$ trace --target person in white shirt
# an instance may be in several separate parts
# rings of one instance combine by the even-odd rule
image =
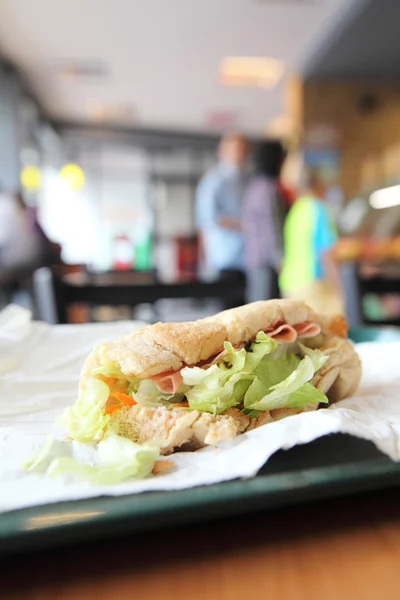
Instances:
[[[243,170],[248,151],[247,143],[239,134],[229,134],[222,139],[219,148],[219,163],[204,175],[199,184],[196,197],[196,219],[202,250],[206,265],[218,275],[223,271],[232,272],[242,272],[244,267],[243,258],[243,236],[241,228],[241,221],[242,203],[244,188],[244,174]]]

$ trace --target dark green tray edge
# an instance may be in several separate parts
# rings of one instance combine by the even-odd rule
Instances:
[[[130,496],[92,498],[84,500],[34,507],[4,514],[0,520],[0,554],[4,554],[63,545],[81,539],[94,539],[213,519],[336,496],[391,487],[400,485],[400,465],[384,457],[356,465],[352,464],[309,469],[275,475],[270,475],[171,492],[152,492]]]

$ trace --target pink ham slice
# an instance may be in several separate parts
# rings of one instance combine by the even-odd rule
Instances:
[[[175,372],[169,372],[154,376],[150,378],[156,385],[161,392],[165,393],[172,394],[176,393],[181,386],[183,381],[180,371]]]
[[[311,322],[305,322],[303,323],[294,325],[294,329],[296,330],[298,336],[301,337],[313,337],[317,335],[321,332],[321,328],[318,324]]]
[[[287,324],[284,324],[271,331],[267,331],[266,334],[273,339],[280,342],[291,343],[295,342],[297,338],[297,332],[295,328]]]

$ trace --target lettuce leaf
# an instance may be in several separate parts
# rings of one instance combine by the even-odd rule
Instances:
[[[72,443],[58,441],[50,439],[23,465],[26,471],[55,477],[63,475],[71,475],[97,485],[112,485],[131,478],[144,478],[150,474],[159,455],[160,447],[157,442],[148,442],[137,444],[126,438],[118,435],[110,428],[96,447],[94,457],[97,464],[91,465],[81,463],[72,456]]]
[[[304,408],[308,405],[319,404],[319,403],[326,404],[328,403],[328,398],[320,391],[316,388],[310,383],[305,383],[304,385],[293,393],[289,395],[286,406],[289,408]]]
[[[309,404],[322,402],[327,403],[328,399],[308,382],[312,379],[317,370],[321,368],[328,358],[319,351],[307,349],[306,355],[301,359],[295,355],[287,353],[279,354],[274,360],[274,357],[265,358],[261,361],[256,370],[256,378],[247,391],[244,400],[244,405],[246,409],[263,411],[286,407],[301,408]]]
[[[251,344],[247,351],[245,365],[245,371],[249,373],[254,371],[265,356],[277,351],[278,348],[283,347],[283,344],[278,343],[263,332],[259,332],[256,337],[255,342]]]
[[[76,401],[73,406],[67,408],[64,412],[61,423],[66,429],[69,435],[74,439],[80,442],[84,442],[99,441],[103,436],[105,430],[110,420],[110,416],[104,414],[104,407],[108,399],[110,389],[103,381],[93,378],[89,378],[85,383],[85,388]]]
[[[198,385],[191,389],[186,395],[191,409],[210,413],[217,415],[232,407],[240,403],[245,393],[251,382],[251,377],[246,378],[239,375],[235,375],[224,384],[222,379],[216,379],[213,381],[208,380],[202,385]]]
[[[108,431],[98,446],[98,457],[103,464],[94,466],[82,464],[71,457],[60,457],[53,460],[47,470],[47,475],[54,476],[69,474],[97,485],[113,485],[130,478],[143,478],[149,475],[159,454],[160,446],[154,442],[145,442],[141,444],[137,444],[128,439],[117,435],[113,431]]]
[[[96,368],[91,371],[91,375],[97,375],[99,374],[107,377],[127,380],[127,378],[114,364],[110,362],[110,363],[102,365]]]
[[[31,472],[44,473],[50,464],[53,458],[63,455],[69,442],[56,440],[52,436],[48,436],[44,444],[31,454],[22,465],[24,471]]]

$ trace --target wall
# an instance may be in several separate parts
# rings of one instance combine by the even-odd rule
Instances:
[[[304,86],[303,107],[303,120],[305,136],[313,127],[322,125],[332,128],[337,136],[337,145],[341,155],[340,182],[347,198],[374,187],[374,182],[384,183],[397,177],[387,171],[383,158],[389,149],[400,142],[400,85],[343,83],[306,82]],[[400,181],[400,157],[397,169],[397,176]],[[393,171],[393,161],[389,168]]]

